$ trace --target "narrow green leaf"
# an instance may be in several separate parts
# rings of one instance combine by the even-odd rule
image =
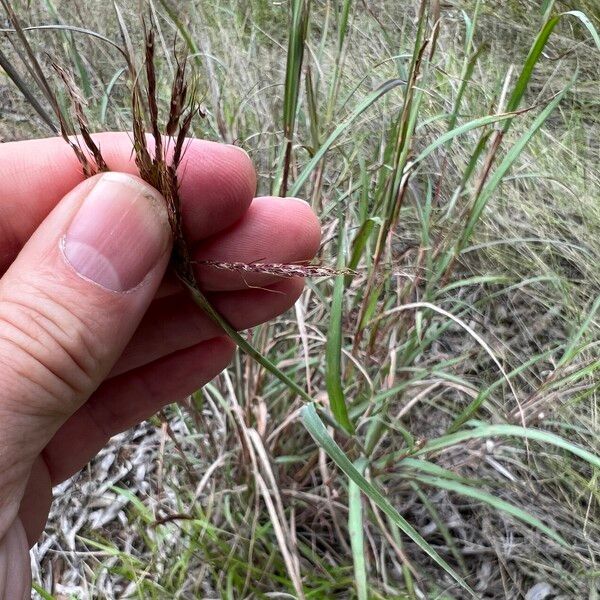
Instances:
[[[464,558],[457,546],[457,541],[446,524],[445,519],[441,517],[434,505],[416,482],[412,480],[411,485],[412,489],[416,492],[423,506],[430,514],[432,519],[437,526],[439,531],[442,535],[450,551],[457,562],[459,564],[464,575],[468,574],[469,570]]]
[[[311,3],[307,0],[292,0],[291,6],[285,78],[283,106],[283,125],[284,143],[282,147],[280,162],[280,172],[276,180],[276,188],[281,196],[287,196],[288,181],[291,169],[294,136],[296,127],[296,117],[299,105],[302,69],[304,58],[306,39],[308,28]]]
[[[293,380],[283,372],[265,356],[257,350],[224,318],[214,309],[206,297],[199,290],[182,280],[186,286],[193,300],[214,322],[218,324],[239,347],[268,371],[283,383],[291,390],[298,394],[302,399],[308,402],[312,402],[311,396]]]
[[[482,405],[489,397],[493,391],[505,383],[507,378],[510,379],[521,373],[540,360],[550,355],[553,351],[553,348],[545,352],[535,355],[525,362],[521,364],[516,368],[504,376],[500,378],[485,389],[479,392],[477,395],[469,404],[455,419],[451,424],[447,431],[448,434],[456,432],[460,427],[474,416]]]
[[[294,126],[298,101],[304,49],[308,25],[310,4],[304,0],[293,0],[288,45],[284,99],[284,129],[286,136],[290,136]]]
[[[51,31],[66,31],[75,33],[79,33],[101,40],[115,49],[123,56],[125,56],[124,50],[114,41],[92,30],[81,27],[63,24],[54,24],[52,25],[42,25],[23,27],[23,31],[42,31],[46,30]],[[14,33],[17,31],[12,28],[1,28],[0,32]]]
[[[492,175],[484,188],[477,198],[464,228],[462,236],[458,243],[458,251],[462,250],[471,237],[476,224],[488,202],[497,188],[503,180],[509,170],[533,137],[542,126],[550,115],[557,107],[572,84],[569,84],[562,92],[558,94],[536,118],[531,126],[512,147],[496,170]]]
[[[48,113],[37,100],[36,96],[27,85],[6,55],[5,55],[0,48],[0,67],[5,71],[9,78],[15,85],[27,100],[44,122],[51,130],[55,135],[59,135],[59,131]]]
[[[507,111],[511,112],[517,109],[525,93],[535,67],[555,27],[563,16],[574,16],[585,26],[590,33],[599,50],[600,50],[600,36],[589,18],[581,11],[574,10],[555,15],[547,20],[534,41],[526,59],[522,70],[507,104]],[[510,126],[510,120],[505,126],[504,131],[507,131]]]
[[[341,274],[336,276],[331,307],[330,322],[326,346],[326,385],[331,411],[334,417],[343,428],[350,434],[354,434],[354,427],[348,415],[342,383],[341,365],[342,347],[342,324],[345,275]],[[338,241],[338,255],[337,266],[340,271],[343,269],[345,261],[344,238],[344,220],[340,217]]]
[[[600,36],[597,30],[591,21],[586,14],[580,11],[576,10],[572,10],[561,14],[564,15],[573,16],[580,20],[582,24],[586,27],[590,34],[599,51],[600,49]]]
[[[125,72],[125,68],[121,68],[114,74],[109,83],[104,93],[101,101],[100,116],[100,124],[103,125],[106,123],[106,117],[110,96],[115,85],[120,76]]]
[[[538,34],[531,47],[521,72],[518,78],[512,93],[507,103],[507,112],[512,112],[517,109],[524,95],[536,64],[539,59],[546,44],[553,30],[561,17],[557,15],[548,20],[544,25]],[[510,120],[505,127],[505,132],[510,125]]]
[[[381,284],[375,288],[371,291],[370,295],[363,303],[364,308],[362,317],[359,324],[358,323],[357,331],[362,331],[367,325],[370,321],[376,310],[378,303],[379,298],[382,290],[383,284]]]
[[[32,588],[42,599],[43,600],[55,600],[55,596],[54,596],[48,592],[38,584],[35,582],[32,583]]]
[[[477,597],[459,574],[455,572],[452,568],[398,512],[383,495],[383,494],[361,475],[346,455],[328,433],[316,411],[315,405],[311,403],[302,408],[301,415],[304,426],[317,443],[335,463],[399,528],[405,534],[466,590],[475,598]]]
[[[401,467],[408,467],[435,477],[449,479],[467,484],[469,481],[450,470],[429,461],[407,457],[401,461]],[[385,460],[384,456],[376,462],[377,465],[384,464]]]
[[[411,164],[413,167],[426,158],[434,151],[438,148],[454,138],[474,129],[495,123],[505,121],[513,118],[517,113],[513,112],[487,116],[475,119],[451,130],[440,136],[423,150],[414,160]]]
[[[122,41],[124,48],[124,53],[132,78],[135,78],[135,54],[129,32],[126,24],[116,0],[113,0],[113,4]]]
[[[497,510],[508,514],[539,530],[558,543],[563,546],[567,546],[566,541],[553,529],[544,524],[541,520],[522,509],[498,497],[476,488],[448,479],[423,475],[417,475],[416,479],[424,484],[435,487],[455,492],[464,496],[470,497],[485,503]]]
[[[195,42],[191,33],[180,18],[179,13],[167,0],[158,0],[167,14],[183,38],[187,46],[197,65],[200,65],[200,50]]]
[[[352,270],[357,267],[364,252],[369,238],[376,224],[381,222],[379,218],[367,218],[361,226],[353,241],[351,255],[347,267]]]
[[[481,0],[477,0],[473,13],[472,20],[463,10],[463,17],[465,21],[466,29],[465,34],[464,57],[460,77],[460,84],[455,99],[452,112],[448,124],[448,130],[454,129],[462,106],[462,100],[466,91],[470,86],[470,81],[476,64],[480,54],[482,53],[484,46],[481,46],[473,52],[473,39],[477,24],[481,4]]]
[[[92,98],[93,96],[91,80],[82,57],[79,51],[73,34],[65,31],[63,33],[65,41],[69,49],[69,52],[79,74],[82,89],[85,98]],[[60,15],[52,0],[46,0],[46,4],[51,15],[57,22],[61,22]]]
[[[349,507],[348,526],[353,559],[356,590],[358,600],[368,600],[367,572],[366,567],[364,543],[364,536],[361,493],[360,488],[352,479],[349,479],[348,498]],[[367,463],[366,459],[362,458],[354,462],[357,472],[362,475]]]
[[[404,83],[401,79],[394,79],[386,82],[363,99],[355,108],[349,116],[338,125],[315,154],[299,175],[289,192],[290,196],[297,196],[300,192],[303,185],[326,153],[333,144],[349,127],[364,111],[372,105],[380,98],[394,88]]]
[[[568,345],[558,363],[555,370],[570,362],[578,352],[578,348],[577,347],[581,339],[589,328],[596,314],[600,308],[600,296],[598,296],[595,301],[587,317],[572,337]]]
[[[479,425],[472,430],[459,432],[437,438],[428,442],[414,454],[418,456],[449,447],[470,439],[497,437],[517,437],[549,444],[565,450],[587,462],[594,467],[600,468],[600,456],[594,454],[577,445],[572,443],[553,433],[537,429],[505,424],[498,424],[494,425]]]

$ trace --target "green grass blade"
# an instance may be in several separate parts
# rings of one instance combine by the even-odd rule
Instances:
[[[535,39],[526,59],[522,70],[518,78],[512,93],[507,103],[507,112],[512,112],[517,109],[525,93],[535,67],[552,32],[560,19],[559,14],[547,20]],[[510,122],[505,125],[504,131],[509,130]]]
[[[56,600],[55,596],[54,596],[48,592],[38,584],[35,582],[32,583],[32,588],[42,599],[43,600]]]
[[[567,546],[566,542],[555,530],[544,524],[541,520],[522,509],[498,497],[486,492],[459,482],[443,478],[418,475],[416,478],[418,481],[427,485],[451,491],[483,502],[495,509],[506,513],[539,530],[558,543],[563,546]]]
[[[468,574],[469,570],[464,558],[457,546],[457,541],[449,529],[443,517],[439,513],[434,505],[418,484],[412,480],[411,487],[417,494],[423,506],[429,513],[434,523],[436,524],[448,547],[464,575]]]
[[[81,83],[81,87],[85,98],[92,98],[93,96],[92,85],[90,76],[85,67],[85,64],[76,44],[73,34],[64,30],[63,34],[65,41],[69,49],[69,53],[78,71]],[[58,23],[61,19],[57,9],[52,0],[46,0],[46,5],[51,15]]]
[[[337,53],[334,60],[333,75],[330,82],[326,113],[326,119],[328,123],[331,120],[334,110],[335,103],[339,92],[340,74],[343,69],[344,55],[344,44],[349,28],[350,9],[352,4],[352,0],[344,0],[337,23],[338,34],[337,49]]]
[[[581,23],[586,27],[590,34],[599,51],[600,49],[600,36],[597,30],[590,19],[588,18],[586,14],[581,11],[575,10],[565,12],[561,15],[569,16],[573,16],[580,20]]]
[[[437,478],[443,478],[461,482],[468,483],[468,480],[459,476],[452,471],[429,461],[407,457],[401,461],[401,466],[411,468]],[[376,466],[385,464],[385,456],[376,462]]]
[[[106,120],[106,116],[111,93],[116,83],[120,77],[126,70],[124,67],[118,70],[113,76],[110,81],[104,93],[101,101],[100,116],[100,124],[105,126]]]
[[[326,348],[326,385],[331,411],[334,417],[343,428],[350,434],[354,434],[354,427],[348,415],[342,383],[341,367],[342,347],[342,324],[345,275],[341,274],[336,276],[335,280]],[[345,260],[344,243],[344,221],[340,218],[338,241],[338,255],[337,268],[343,270]]]
[[[63,31],[83,34],[100,40],[114,48],[123,56],[125,56],[124,50],[113,40],[95,31],[81,27],[63,24],[55,24],[53,25],[42,25],[23,27],[23,31]],[[17,31],[12,28],[1,28],[0,32],[14,33]]]
[[[280,196],[286,196],[292,160],[293,140],[296,127],[296,116],[298,109],[300,94],[302,69],[308,28],[311,3],[307,0],[292,0],[290,20],[284,89],[283,110],[283,125],[284,141],[281,159],[281,172],[277,182]]]
[[[451,130],[440,136],[423,150],[414,160],[411,165],[413,167],[422,161],[438,148],[454,138],[477,128],[514,118],[517,113],[505,113],[497,115],[491,115],[475,119]]]
[[[257,350],[230,325],[212,306],[206,297],[197,289],[182,281],[186,286],[193,300],[214,322],[218,324],[239,347],[268,371],[297,394],[304,400],[312,403],[312,398],[300,386]]]
[[[507,111],[511,112],[517,109],[525,93],[535,67],[544,49],[549,38],[562,16],[574,16],[585,26],[590,33],[599,50],[600,50],[600,36],[590,20],[583,12],[575,10],[559,14],[549,18],[540,31],[533,44],[525,61],[524,66],[515,85],[513,92],[510,97],[507,104]],[[510,125],[509,121],[504,128],[505,132]]]
[[[119,6],[115,0],[113,0],[113,5],[120,33],[124,48],[124,55],[128,65],[131,75],[135,80],[135,53],[128,29]]]
[[[568,363],[574,358],[578,351],[578,345],[581,339],[585,334],[585,332],[589,329],[596,314],[600,308],[600,296],[598,296],[595,301],[588,315],[582,324],[572,337],[568,345],[558,363],[555,369],[556,370]]]
[[[186,44],[197,65],[200,65],[200,50],[195,42],[191,33],[180,18],[179,13],[167,0],[159,0],[161,5],[179,32]]]
[[[316,442],[328,455],[335,463],[398,527],[407,536],[427,554],[457,582],[475,598],[477,597],[463,579],[408,522],[404,519],[379,490],[368,481],[356,468],[337,444],[328,433],[323,423],[316,412],[315,405],[311,403],[305,406],[301,412],[302,422],[307,430]]]
[[[460,112],[464,95],[469,86],[470,81],[477,61],[483,47],[479,48],[473,52],[473,39],[477,24],[481,4],[481,0],[477,0],[473,13],[472,20],[463,10],[463,18],[465,22],[465,33],[464,58],[460,76],[460,84],[455,99],[452,112],[448,124],[448,130],[454,129]]]
[[[376,225],[380,225],[382,220],[376,217],[374,218],[367,218],[362,224],[352,243],[352,249],[347,267],[348,269],[352,270],[356,269],[365,250],[369,239]],[[351,282],[351,276],[346,276],[346,286]]]
[[[294,126],[299,97],[301,73],[308,22],[309,3],[304,0],[293,0],[288,45],[284,99],[284,130],[286,137],[290,136]]]
[[[368,600],[368,593],[367,574],[365,557],[361,489],[352,479],[349,479],[348,496],[349,507],[348,522],[348,527],[352,552],[356,590],[358,600]],[[364,459],[358,459],[355,463],[355,467],[358,473],[362,475],[364,471],[367,461]]]
[[[416,456],[443,449],[471,439],[495,437],[517,437],[549,444],[565,450],[587,462],[594,467],[600,468],[600,457],[578,446],[551,432],[537,429],[505,424],[497,424],[495,425],[480,425],[469,431],[459,432],[431,440],[415,453]]]
[[[448,428],[447,433],[450,434],[456,432],[464,424],[474,416],[493,391],[505,383],[506,379],[502,377],[480,392],[469,404],[455,419]],[[534,356],[517,367],[505,376],[510,379],[526,370],[531,366],[550,355],[554,351],[551,349]]]
[[[343,134],[362,113],[388,92],[398,86],[404,83],[401,79],[394,79],[386,82],[363,99],[355,108],[349,116],[338,125],[315,154],[299,175],[290,190],[288,195],[297,196],[300,192],[302,187],[306,182],[310,175],[336,140]]]
[[[570,83],[564,90],[555,97],[537,117],[529,128],[514,145],[507,154],[490,178],[488,182],[476,200],[458,244],[458,251],[462,250],[471,237],[475,227],[483,211],[496,189],[500,184],[514,163],[523,151],[532,138],[543,125],[551,114],[557,107],[570,87]]]

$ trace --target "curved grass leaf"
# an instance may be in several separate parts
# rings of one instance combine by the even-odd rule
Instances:
[[[438,512],[435,506],[429,499],[427,495],[415,481],[411,481],[411,487],[417,494],[423,506],[429,513],[433,521],[437,526],[440,533],[443,537],[450,551],[460,567],[463,574],[468,574],[469,570],[462,553],[457,546],[455,537],[450,531],[443,517]]]
[[[478,500],[487,504],[496,510],[504,512],[539,530],[558,543],[563,546],[567,546],[566,541],[553,529],[544,524],[541,520],[522,509],[498,497],[484,491],[462,483],[444,478],[436,477],[432,477],[425,475],[419,475],[415,478],[420,482],[427,485],[447,490]]]
[[[448,434],[454,433],[464,424],[472,418],[483,404],[489,397],[493,391],[505,383],[505,378],[501,377],[485,389],[480,391],[477,395],[461,413],[456,417],[447,430]],[[550,355],[554,349],[550,349],[542,353],[535,355],[523,363],[507,374],[507,378],[511,379],[520,374],[536,363]]]
[[[551,432],[537,429],[505,424],[498,424],[494,425],[478,425],[472,430],[455,433],[437,438],[428,442],[413,455],[417,456],[452,446],[467,440],[492,437],[518,437],[550,444],[565,450],[589,463],[596,468],[600,468],[600,456],[594,454],[577,445],[570,442]]]
[[[51,25],[40,25],[23,27],[22,31],[42,31],[46,30],[51,31],[61,31],[77,33],[81,33],[100,40],[108,44],[118,51],[122,55],[124,56],[124,51],[118,44],[109,38],[95,31],[81,27],[63,24],[53,24]],[[1,28],[0,32],[7,33],[14,33],[17,31],[13,28]]]
[[[556,370],[573,360],[573,358],[577,355],[579,342],[589,328],[596,314],[600,308],[600,296],[598,296],[595,301],[588,315],[582,324],[574,334],[558,363],[554,370]]]
[[[454,138],[467,132],[488,125],[514,118],[519,112],[506,113],[486,116],[471,121],[453,129],[438,137],[435,141],[430,144],[412,161],[411,166],[415,166],[429,156],[435,150]]]
[[[302,187],[310,175],[323,157],[332,145],[360,115],[380,98],[391,90],[405,82],[400,79],[394,79],[386,82],[367,96],[359,103],[348,117],[338,125],[315,154],[299,175],[290,190],[289,195],[294,196],[298,195]]]
[[[193,300],[214,322],[218,324],[239,347],[268,371],[288,387],[292,391],[296,393],[304,400],[308,402],[312,402],[310,395],[266,357],[257,350],[225,319],[212,306],[206,297],[198,290],[188,284],[184,283],[188,289]]]
[[[350,434],[354,434],[354,427],[349,418],[345,400],[344,390],[342,384],[341,366],[342,346],[342,320],[345,276],[341,274],[336,276],[331,307],[330,323],[328,333],[326,347],[326,385],[331,411],[334,417],[343,428]],[[344,266],[344,231],[343,218],[340,218],[338,241],[338,269],[342,270]]]
[[[531,47],[520,74],[518,78],[512,93],[507,103],[507,112],[515,111],[518,107],[525,93],[534,69],[551,34],[560,19],[560,15],[555,15],[546,22],[538,34]],[[504,131],[507,131],[510,126],[510,120],[505,126]]]
[[[302,408],[301,415],[303,424],[315,441],[328,455],[335,463],[387,516],[396,526],[457,582],[475,598],[477,597],[464,580],[406,520],[398,512],[390,503],[385,496],[360,473],[329,434],[316,411],[315,405],[311,403]]]
[[[548,19],[538,34],[529,52],[512,94],[509,99],[507,105],[507,111],[511,112],[517,109],[525,93],[535,67],[544,49],[549,38],[557,24],[563,16],[574,16],[585,26],[590,33],[599,50],[600,50],[600,36],[590,20],[583,12],[575,10],[562,13],[554,16]],[[510,125],[510,121],[505,126],[505,132]]]
[[[48,592],[38,584],[34,581],[32,584],[32,590],[36,592],[42,599],[43,600],[56,600],[55,596],[54,596]]]
[[[200,50],[195,42],[191,33],[180,18],[177,10],[166,0],[159,0],[161,5],[181,35],[185,42],[197,65],[199,65],[199,55],[201,54]]]
[[[123,67],[116,71],[109,83],[104,93],[101,101],[100,116],[100,124],[104,125],[106,122],[106,118],[109,100],[113,89],[120,76],[127,70]]]
[[[584,27],[586,27],[590,34],[599,51],[600,49],[600,36],[597,30],[590,19],[588,18],[586,14],[581,11],[575,10],[565,12],[560,16],[573,16],[580,20]]]
[[[543,125],[550,115],[557,107],[572,84],[572,81],[564,90],[555,97],[537,117],[529,128],[514,145],[509,151],[493,174],[484,188],[477,198],[458,244],[458,252],[462,250],[471,237],[475,227],[485,207],[495,191],[502,181],[514,163],[523,151],[532,138]]]

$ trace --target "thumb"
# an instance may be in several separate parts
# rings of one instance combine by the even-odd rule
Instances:
[[[169,260],[171,237],[166,207],[163,197],[139,178],[119,173],[105,173],[85,181],[63,199],[35,232],[0,281],[0,540],[16,515],[30,468],[35,458],[68,416],[84,403],[107,375],[126,345],[156,292]]]

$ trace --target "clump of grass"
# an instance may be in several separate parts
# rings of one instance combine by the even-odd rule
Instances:
[[[119,557],[112,577],[127,579],[140,594],[244,596],[286,592],[302,597],[466,597],[468,585],[478,597],[523,597],[537,582],[576,598],[591,594],[597,585],[597,387],[598,247],[592,234],[600,225],[593,198],[598,189],[597,154],[581,133],[599,128],[589,109],[598,100],[589,92],[595,44],[595,15],[562,14],[560,3],[525,3],[532,18],[509,28],[482,2],[467,3],[464,14],[423,1],[414,12],[393,2],[353,9],[350,2],[290,3],[290,13],[258,0],[242,13],[235,2],[184,9],[165,0],[164,31],[172,25],[183,37],[198,69],[217,91],[198,130],[229,140],[241,138],[258,161],[262,189],[306,195],[323,214],[326,232],[321,261],[342,271],[333,280],[310,284],[295,313],[253,333],[259,366],[237,358],[233,369],[169,415],[189,433],[173,434],[178,452],[166,460],[169,476],[159,478],[171,497],[130,499],[130,518],[144,549],[125,549],[117,539],[85,541],[85,545]],[[153,517],[148,505],[160,512],[151,536],[146,532]],[[575,60],[587,74],[573,83]],[[271,90],[285,80],[283,100]],[[288,60],[282,65],[288,27]],[[199,457],[196,437],[206,442]],[[507,16],[516,7],[503,3]],[[113,81],[119,65],[104,80]]]

